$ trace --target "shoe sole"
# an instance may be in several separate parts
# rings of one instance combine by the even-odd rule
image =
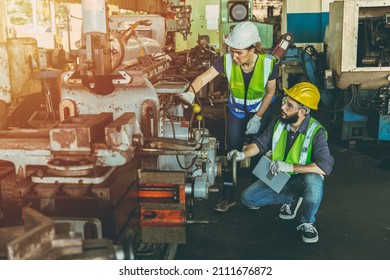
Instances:
[[[284,220],[291,220],[295,218],[296,214],[291,215],[287,215],[279,214],[279,218],[283,219]]]
[[[302,241],[305,243],[310,243],[308,244],[316,243],[319,239],[318,235],[316,238],[310,238],[312,239],[306,238],[303,236],[302,237]]]
[[[300,196],[299,199],[295,209],[294,213],[290,215],[285,215],[280,213],[279,215],[279,219],[280,218],[284,220],[290,220],[295,218],[301,204],[303,200],[302,196],[301,198]]]
[[[231,204],[225,209],[215,207],[217,208],[214,208],[215,211],[222,212],[226,212],[227,211],[232,207],[236,205],[236,202],[235,202]]]

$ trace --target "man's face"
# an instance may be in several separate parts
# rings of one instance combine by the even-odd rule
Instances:
[[[292,124],[297,122],[299,117],[298,114],[300,112],[296,112],[291,115],[288,116],[288,115],[282,112],[281,115],[282,116],[281,121],[287,124]]]
[[[288,124],[296,123],[298,120],[300,111],[303,107],[291,98],[287,96],[283,98],[281,109],[281,121]]]

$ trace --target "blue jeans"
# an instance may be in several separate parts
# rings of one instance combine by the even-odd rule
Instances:
[[[260,179],[253,183],[241,193],[241,200],[243,204],[249,207],[256,206],[262,206],[272,204],[290,204],[293,200],[294,196],[303,196],[303,210],[301,218],[301,223],[314,223],[316,214],[320,205],[323,195],[323,178],[321,175],[314,173],[308,173],[304,174],[300,174],[292,175],[288,182],[279,194],[274,191],[263,182]]]
[[[227,109],[227,122],[228,126],[227,131],[227,141],[228,151],[235,149],[241,151],[243,147],[246,135],[245,133],[247,124],[250,118],[253,117],[254,113],[249,114],[245,117],[241,119],[236,117],[231,113],[229,109]],[[270,104],[270,105],[265,112],[262,118],[260,127],[258,132],[252,135],[248,135],[248,138],[261,135],[265,130],[272,119],[274,111],[274,104]]]

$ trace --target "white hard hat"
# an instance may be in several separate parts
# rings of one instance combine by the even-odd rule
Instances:
[[[228,46],[237,49],[245,49],[249,47],[254,45],[259,42],[261,43],[261,38],[260,38],[257,26],[252,22],[246,21],[247,22],[242,22],[236,25],[225,40],[224,41]]]

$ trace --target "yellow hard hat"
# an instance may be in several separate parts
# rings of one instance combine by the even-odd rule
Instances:
[[[320,99],[320,93],[318,89],[314,84],[307,82],[300,82],[289,89],[285,88],[283,88],[287,95],[293,99],[297,102],[313,110],[318,110],[318,106]]]

